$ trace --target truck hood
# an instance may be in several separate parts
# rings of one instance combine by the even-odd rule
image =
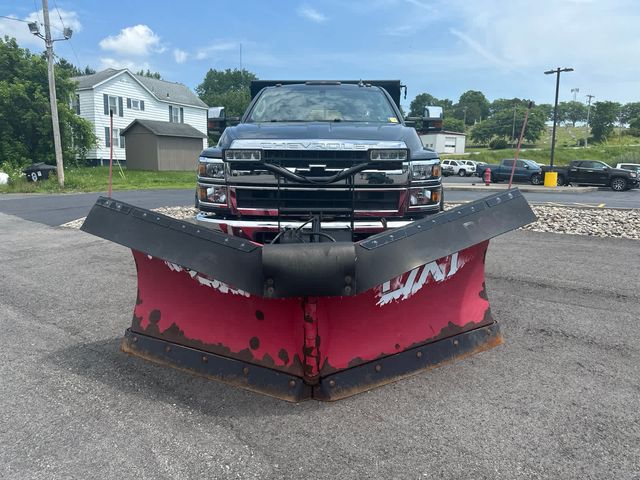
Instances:
[[[306,139],[357,140],[404,141],[409,147],[416,135],[414,129],[398,124],[343,123],[333,122],[305,122],[303,123],[271,123],[241,124],[227,129],[220,142],[220,147],[228,148],[233,140],[240,139],[289,139],[293,140]]]

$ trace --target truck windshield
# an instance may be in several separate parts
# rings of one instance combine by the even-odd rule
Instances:
[[[353,88],[336,85],[329,86],[323,85],[303,85],[292,87],[280,87],[270,88],[263,92],[250,113],[248,122],[308,122],[317,121],[338,122],[342,121],[353,122],[398,123],[398,119],[386,96],[378,88],[366,87]]]

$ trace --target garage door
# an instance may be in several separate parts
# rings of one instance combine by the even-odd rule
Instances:
[[[456,145],[456,137],[445,137],[444,149],[444,153],[455,153]]]

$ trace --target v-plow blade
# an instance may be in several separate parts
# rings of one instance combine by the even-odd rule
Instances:
[[[492,318],[484,281],[484,262],[489,239],[534,221],[536,217],[519,191],[515,188],[356,242],[278,244],[263,245],[149,211],[112,199],[99,197],[81,229],[132,249],[137,268],[138,292],[131,328],[127,330],[121,346],[126,352],[258,392],[291,401],[307,399],[337,400],[502,343],[498,325]]]

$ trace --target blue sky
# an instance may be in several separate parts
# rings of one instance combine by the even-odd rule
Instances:
[[[560,100],[572,100],[571,88],[580,88],[576,98],[583,101],[587,93],[597,96],[595,100],[640,101],[640,3],[636,0],[506,0],[411,0],[225,1],[123,1],[49,0],[53,26],[60,28],[57,6],[64,24],[75,29],[71,42],[56,42],[56,53],[74,63],[100,69],[110,66],[159,71],[166,80],[181,82],[193,88],[202,81],[207,69],[239,68],[242,43],[242,66],[264,79],[400,79],[408,85],[407,103],[419,92],[428,92],[440,98],[456,99],[468,89],[482,90],[489,99],[519,97],[552,104],[555,80],[542,72],[558,66],[576,69],[562,76]],[[29,34],[25,23],[0,18],[0,34],[15,36],[21,45],[36,51],[43,49],[42,41]],[[40,0],[0,1],[0,14],[23,19],[43,18],[35,12]]]

